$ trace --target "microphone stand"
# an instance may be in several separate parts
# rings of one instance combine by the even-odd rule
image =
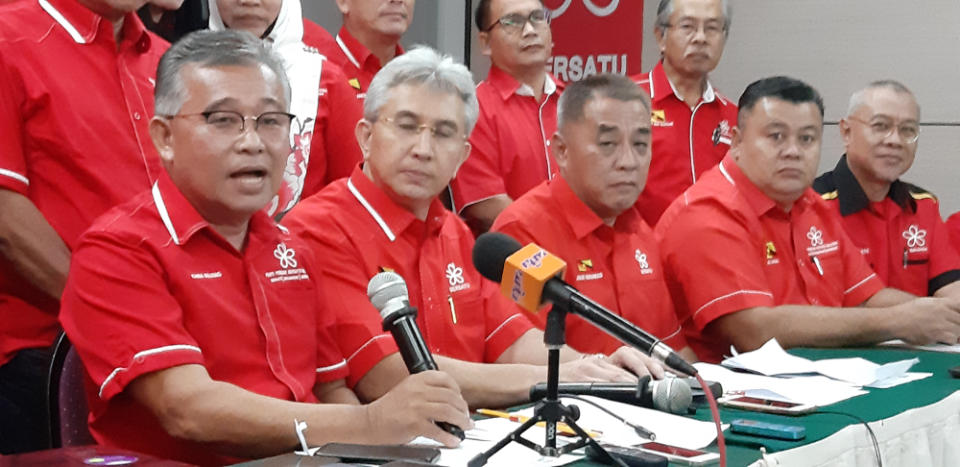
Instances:
[[[627,466],[621,461],[613,457],[580,427],[575,422],[580,416],[579,408],[575,405],[565,405],[560,402],[558,393],[560,357],[560,350],[565,343],[565,322],[568,310],[555,303],[547,317],[544,335],[544,341],[548,351],[547,395],[535,405],[533,416],[515,430],[486,451],[477,455],[468,462],[468,467],[479,467],[485,465],[491,457],[511,442],[516,442],[545,456],[557,457],[587,445],[591,446],[604,457],[603,461],[612,465]],[[557,425],[560,421],[565,423],[578,435],[578,441],[557,448]],[[545,422],[546,426],[545,444],[541,446],[520,436],[538,422]]]

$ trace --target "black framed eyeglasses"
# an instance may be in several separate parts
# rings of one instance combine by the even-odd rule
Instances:
[[[235,111],[219,110],[188,114],[167,115],[166,118],[185,118],[202,117],[207,125],[209,125],[219,132],[226,134],[242,134],[246,127],[245,123],[249,119],[254,121],[254,130],[261,136],[271,136],[288,135],[292,124],[297,116],[284,112],[265,112],[257,116],[247,116]]]
[[[497,20],[482,32],[489,32],[499,24],[507,33],[514,34],[520,32],[528,21],[534,28],[540,28],[549,24],[551,17],[550,10],[544,8],[531,11],[527,16],[519,13],[513,13],[505,15]]]

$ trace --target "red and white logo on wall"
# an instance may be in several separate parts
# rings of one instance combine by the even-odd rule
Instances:
[[[553,54],[548,65],[548,70],[559,79],[566,82],[578,81],[594,74],[608,72],[631,75],[643,72],[641,65],[643,26],[643,0],[543,0],[544,5],[551,10],[551,28],[554,45]]]

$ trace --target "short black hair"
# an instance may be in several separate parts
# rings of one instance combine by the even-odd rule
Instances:
[[[609,73],[604,73],[591,76],[582,80],[574,82],[567,86],[560,98],[558,104],[558,128],[568,123],[579,121],[583,118],[585,106],[594,99],[603,97],[625,102],[634,101],[640,101],[648,113],[651,107],[650,100],[646,92],[630,79],[622,75]]]
[[[772,97],[795,104],[808,103],[814,103],[818,108],[822,119],[824,115],[824,107],[822,98],[818,91],[808,84],[800,80],[785,76],[775,76],[758,80],[748,85],[740,97],[738,105],[739,110],[738,119],[738,124],[742,129],[744,116],[751,111],[758,101],[765,97]]]
[[[491,27],[490,22],[492,21],[491,16],[492,0],[479,0],[474,13],[475,23],[479,31],[485,31]],[[540,1],[541,6],[543,6],[543,1],[541,0]]]

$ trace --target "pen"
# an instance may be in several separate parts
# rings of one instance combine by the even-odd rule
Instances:
[[[476,410],[476,413],[492,417],[504,418],[514,422],[523,423],[529,420],[530,417],[510,413],[502,411],[481,408]],[[569,426],[562,422],[557,422],[557,432],[562,435],[569,436],[577,436],[577,433]],[[596,438],[602,435],[602,432],[593,430],[584,430],[591,438]],[[546,422],[539,422],[535,425],[542,427],[546,426]]]
[[[814,264],[820,276],[824,276],[824,271],[819,260],[818,256],[811,256],[811,260]]]
[[[448,296],[448,301],[450,308],[452,319],[453,324],[457,324],[457,319],[454,302],[452,296]]]

